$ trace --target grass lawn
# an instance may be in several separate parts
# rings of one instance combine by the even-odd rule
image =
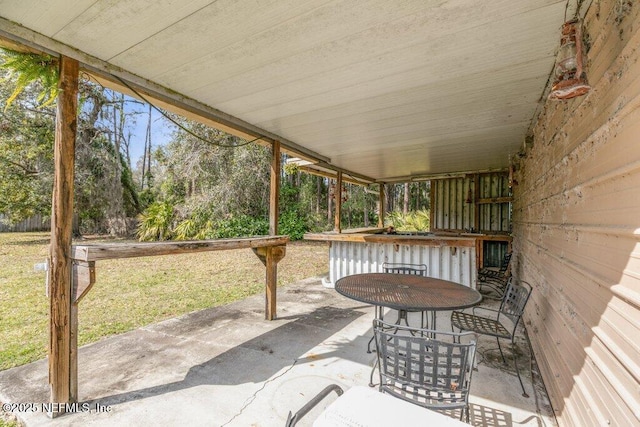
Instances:
[[[189,254],[101,261],[96,262],[96,284],[79,305],[79,345],[90,343],[110,335],[122,333],[141,326],[201,309],[226,304],[264,291],[265,269],[263,265],[250,249],[243,249]],[[45,295],[45,273],[34,271],[34,264],[44,262],[48,255],[49,233],[0,233],[0,349],[0,371],[46,357],[48,344],[48,299]],[[282,285],[310,277],[325,274],[328,268],[328,246],[322,242],[294,242],[287,245],[287,254],[278,266],[278,284]]]

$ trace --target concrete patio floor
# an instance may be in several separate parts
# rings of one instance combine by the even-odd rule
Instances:
[[[336,383],[346,389],[356,385],[367,385],[375,356],[366,352],[367,343],[371,335],[372,307],[344,298],[332,289],[323,288],[319,277],[278,288],[278,320],[264,321],[264,297],[256,296],[226,306],[208,309],[151,325],[83,347],[79,351],[79,397],[81,401],[77,411],[51,419],[41,409],[49,397],[46,360],[0,372],[0,400],[4,403],[36,403],[35,407],[16,414],[27,426],[171,426],[175,425],[206,426],[283,426],[289,410],[295,411],[328,384]],[[495,340],[484,336],[479,341],[478,369],[473,374],[471,404],[471,424],[478,426],[556,426],[555,420],[535,363],[530,363],[528,342],[523,334],[518,342],[519,360],[529,398],[524,398],[513,367],[502,365]],[[336,398],[334,394],[297,425],[310,425],[321,409]],[[438,326],[447,328],[448,314],[440,312]]]

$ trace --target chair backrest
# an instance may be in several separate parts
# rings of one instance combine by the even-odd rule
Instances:
[[[404,274],[409,274],[427,276],[428,267],[424,264],[397,263],[389,263],[386,262],[382,264],[383,272],[387,273]]]
[[[430,409],[445,410],[467,407],[472,368],[476,347],[476,336],[473,332],[453,333],[392,325],[376,319],[374,323],[374,328],[380,375],[380,391]]]
[[[513,253],[509,252],[505,254],[503,258],[502,263],[499,269],[499,274],[502,275],[506,275],[509,267],[512,254]]]
[[[502,316],[506,317],[512,321],[514,325],[514,331],[523,314],[526,305],[530,296],[532,289],[531,285],[523,281],[516,285],[513,280],[509,280],[503,297],[501,303],[498,317]]]

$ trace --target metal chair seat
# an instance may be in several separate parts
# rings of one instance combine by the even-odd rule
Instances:
[[[506,339],[510,340],[515,356],[515,335],[518,323],[519,323],[532,290],[532,288],[527,282],[522,282],[518,286],[509,280],[500,305],[498,310],[485,307],[474,307],[471,313],[463,311],[453,311],[451,317],[451,323],[452,329],[457,328],[462,331],[469,331],[481,334],[495,337],[497,341],[498,347],[504,363],[507,363],[500,344],[500,339]],[[523,391],[523,396],[528,397],[521,378],[517,362],[517,357],[513,356],[517,376]],[[479,315],[475,313],[485,312],[489,315]]]
[[[507,330],[503,324],[496,320],[459,311],[453,311],[451,319],[452,323],[458,328],[463,330],[472,331],[481,334],[493,336],[499,338],[511,339],[511,333]]]

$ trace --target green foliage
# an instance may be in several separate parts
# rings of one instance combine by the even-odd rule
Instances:
[[[174,206],[167,202],[155,202],[148,207],[145,211],[138,216],[139,222],[137,234],[140,241],[169,240],[173,235],[172,227],[174,219]]]
[[[282,213],[279,218],[279,234],[288,235],[291,240],[300,240],[306,232],[310,231],[310,223],[308,217],[305,215],[299,215],[296,211],[290,210]]]
[[[393,226],[397,231],[428,231],[430,227],[430,210],[422,210],[410,212],[406,215],[399,211],[390,212],[386,217],[385,224]]]
[[[32,103],[39,86],[35,84],[27,88],[16,100],[16,107],[0,113],[0,212],[8,217],[10,222],[18,222],[38,213],[46,214],[50,213],[51,193],[53,182],[53,151],[54,129],[54,113],[51,108],[38,108]],[[9,96],[12,89],[9,84],[0,82],[0,103],[4,103]],[[0,75],[8,73],[4,70],[0,70]]]
[[[59,71],[57,59],[48,55],[19,52],[6,49],[0,49],[1,68],[9,70],[9,75],[4,79],[14,79],[15,88],[5,102],[5,110],[27,87],[35,82],[39,82],[41,86],[41,90],[37,96],[36,99],[41,106],[45,107],[51,104],[56,100],[58,92]]]
[[[218,221],[214,226],[213,233],[210,238],[227,238],[251,236],[265,235],[268,234],[269,226],[268,221],[263,218],[257,218],[245,215],[240,215],[238,216],[234,216]]]

